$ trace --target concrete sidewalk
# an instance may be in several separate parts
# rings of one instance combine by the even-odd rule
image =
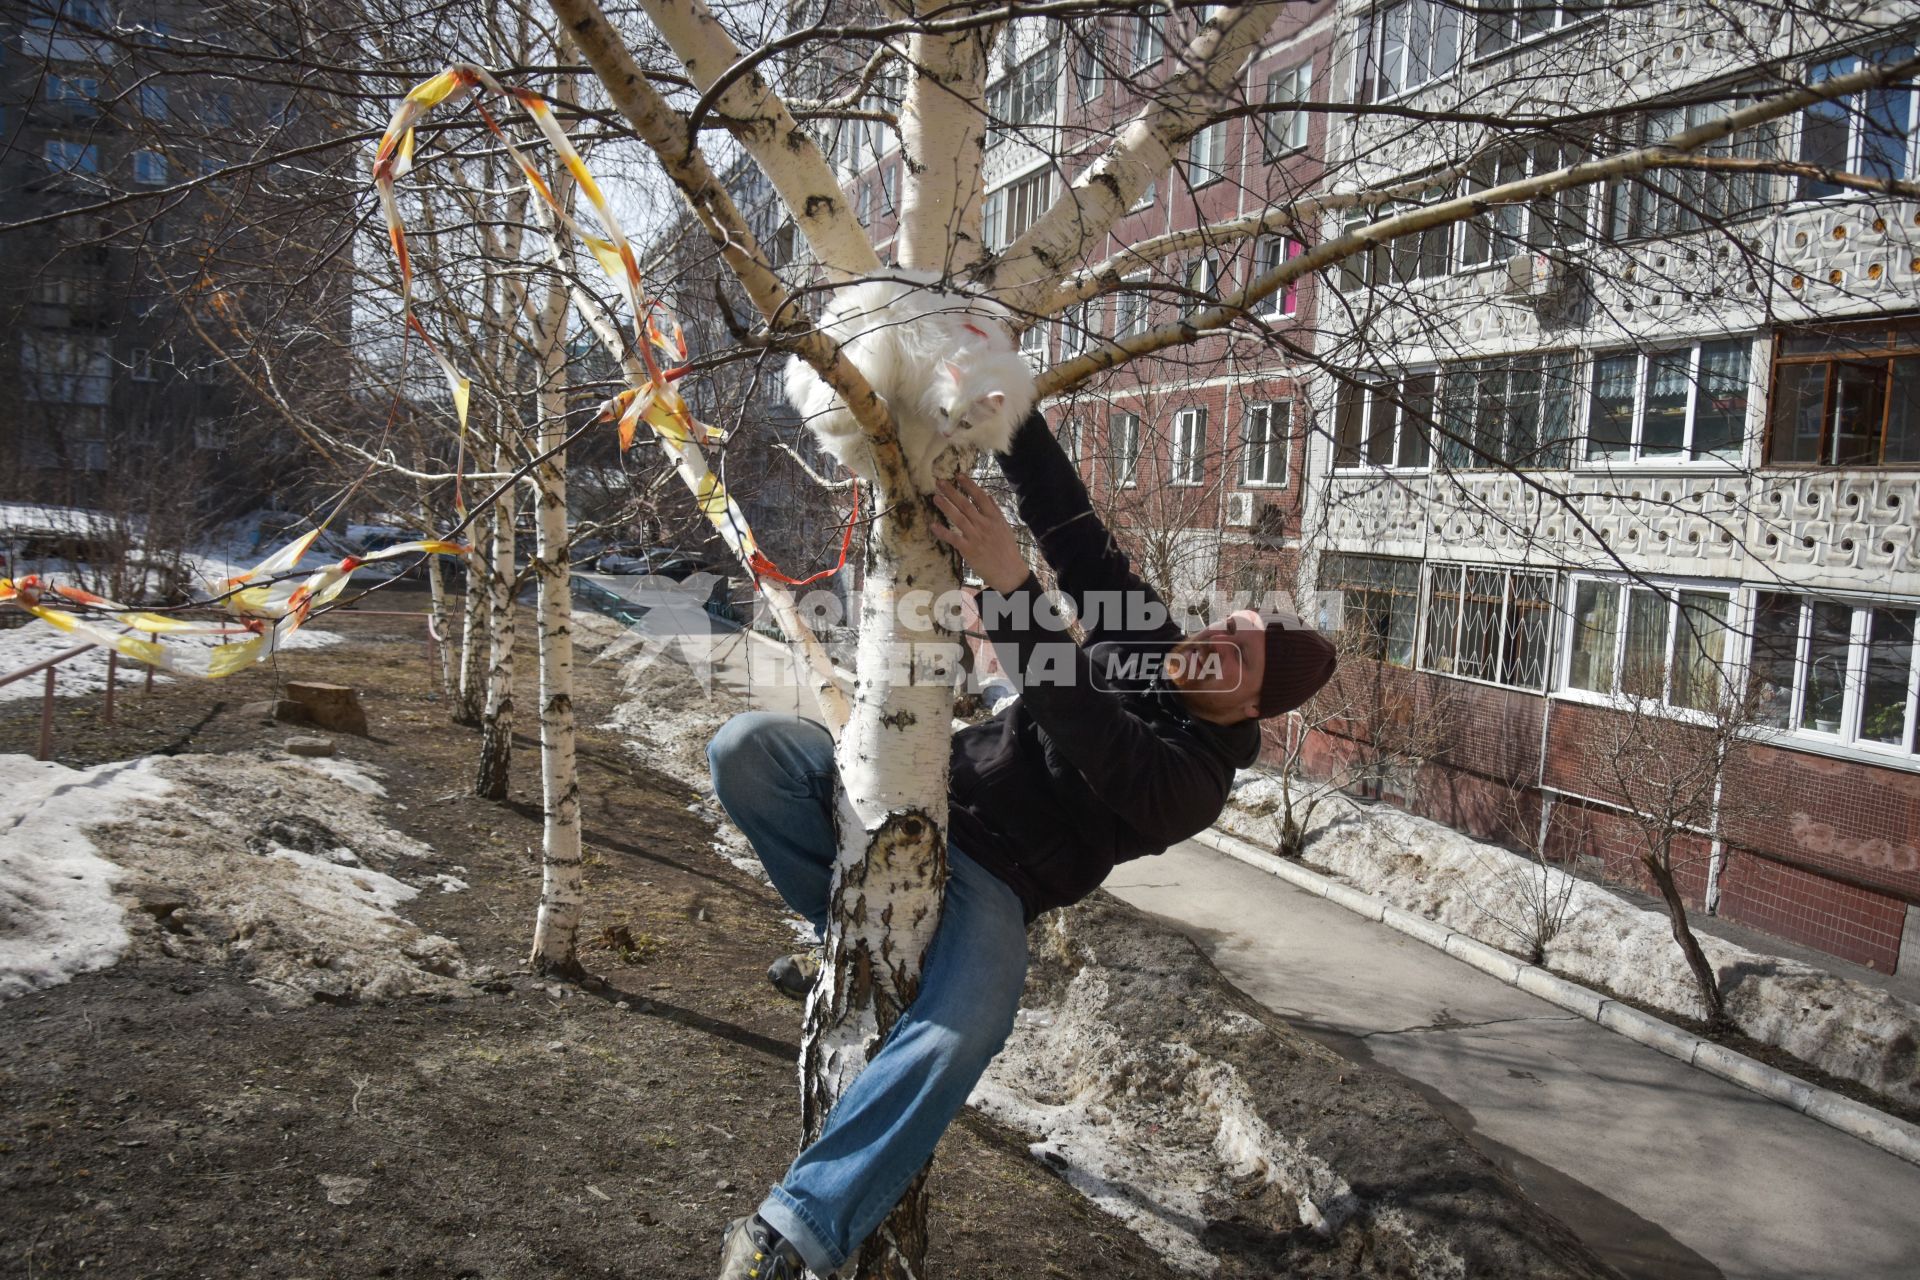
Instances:
[[[1920,1276],[1920,1168],[1587,1022],[1404,936],[1192,841],[1160,857],[1122,865],[1104,888],[1195,937],[1227,977],[1247,994],[1343,1053],[1401,1074],[1441,1107],[1478,1148],[1627,1277],[1904,1280]]]

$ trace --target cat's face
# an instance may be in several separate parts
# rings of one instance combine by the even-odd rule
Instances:
[[[936,426],[942,436],[951,439],[962,438],[983,425],[992,421],[1003,411],[1007,398],[1005,392],[996,389],[980,392],[969,386],[966,371],[949,362],[945,367],[949,385],[943,389],[937,411]]]

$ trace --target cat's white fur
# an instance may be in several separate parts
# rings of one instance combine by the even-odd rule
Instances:
[[[950,446],[1004,450],[1034,403],[1033,375],[1007,329],[1012,314],[992,301],[938,289],[931,273],[897,271],[894,279],[868,282],[839,291],[818,326],[837,343],[891,407],[912,479],[922,492],[932,490],[935,460]],[[840,399],[805,362],[794,356],[784,370],[787,396],[825,450],[863,479],[875,479],[875,468],[860,427]]]

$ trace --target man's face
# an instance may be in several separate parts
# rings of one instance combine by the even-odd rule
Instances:
[[[1178,660],[1170,678],[1196,718],[1224,725],[1256,717],[1264,668],[1265,652],[1264,621],[1255,610],[1240,610],[1182,640],[1173,651]]]

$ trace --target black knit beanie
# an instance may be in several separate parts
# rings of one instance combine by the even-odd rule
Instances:
[[[1337,665],[1337,656],[1333,643],[1292,614],[1267,613],[1262,615],[1265,623],[1265,665],[1257,712],[1258,719],[1276,716],[1300,707],[1331,679]]]

